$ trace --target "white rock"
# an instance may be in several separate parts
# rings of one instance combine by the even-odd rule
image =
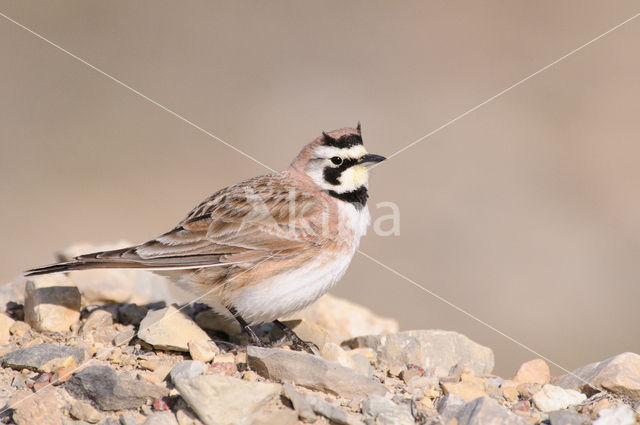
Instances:
[[[25,321],[38,331],[51,332],[64,332],[69,330],[71,325],[80,319],[81,295],[73,281],[63,274],[51,274],[53,275],[36,276],[28,280],[25,289],[25,300],[24,309]]]
[[[197,414],[200,420],[207,425],[249,425],[264,414],[265,409],[269,403],[280,395],[282,385],[270,383],[250,382],[235,378],[217,374],[210,375],[200,375],[193,378],[177,380],[176,387],[184,399]]]
[[[216,355],[220,354],[220,350],[216,344],[212,341],[195,340],[195,341],[188,341],[188,347],[190,355],[193,360],[198,360],[204,362],[209,362],[214,359]]]
[[[335,362],[358,372],[366,376],[372,377],[373,370],[367,358],[359,354],[343,350],[341,347],[334,343],[329,342],[323,346],[320,353],[322,358],[329,361]]]
[[[593,425],[631,425],[636,424],[636,414],[629,406],[622,404],[613,408],[604,409],[600,411],[598,419],[593,422]]]
[[[15,322],[14,320],[5,314],[0,313],[0,345],[4,345],[8,344],[10,335],[10,330]]]
[[[547,384],[542,387],[542,389],[534,394],[532,398],[537,408],[544,412],[548,412],[556,410],[564,409],[571,406],[582,403],[586,400],[586,396],[578,391],[565,389],[551,384]]]
[[[138,337],[156,348],[170,350],[187,352],[189,349],[188,343],[192,341],[211,341],[208,335],[194,322],[175,305],[171,305],[163,309],[157,310],[149,311],[146,316],[141,322]]]

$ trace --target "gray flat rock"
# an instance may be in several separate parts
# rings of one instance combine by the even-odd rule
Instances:
[[[247,349],[247,362],[251,369],[266,378],[283,382],[288,381],[311,389],[323,391],[339,395],[346,398],[363,398],[374,394],[383,395],[388,391],[383,385],[371,378],[366,377],[350,369],[310,354],[276,349],[254,347],[250,345]]]
[[[78,365],[85,361],[85,353],[84,349],[78,347],[62,346],[51,344],[40,344],[34,346],[13,351],[4,355],[0,359],[4,367],[9,367],[17,370],[28,369],[44,372],[48,372],[46,364],[54,360],[72,357]]]
[[[476,343],[462,334],[455,332],[440,330],[415,330],[389,334],[360,336],[343,342],[343,344],[352,348],[368,347],[375,350],[380,362],[387,365],[401,365],[414,364],[431,371],[437,376],[444,377],[448,375],[451,368],[457,365],[463,365],[467,367],[477,375],[490,373],[494,366],[494,356],[491,349]]]
[[[355,415],[349,413],[340,408],[329,403],[316,396],[309,395],[307,399],[315,413],[325,417],[333,423],[344,425],[364,425],[364,423]]]
[[[150,398],[158,398],[167,394],[167,390],[148,382],[118,375],[114,370],[106,366],[90,366],[74,375],[64,384],[64,388],[76,399],[89,400],[102,410],[122,410],[139,408]]]
[[[187,379],[192,378],[205,373],[206,369],[206,365],[202,361],[194,360],[186,360],[175,364],[172,368],[169,374],[172,382],[175,384],[178,380],[183,379]]]
[[[390,400],[378,395],[374,395],[363,400],[361,404],[363,414],[367,423],[390,425],[414,425],[415,421],[408,407],[400,406]]]
[[[487,397],[481,397],[465,404],[456,417],[458,425],[528,425],[529,422],[513,413],[506,408],[502,406],[497,402]]]

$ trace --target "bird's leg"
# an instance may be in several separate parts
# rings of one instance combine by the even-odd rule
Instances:
[[[291,341],[293,349],[299,351],[306,351],[311,354],[316,354],[309,343],[303,340],[291,329],[286,325],[278,320],[274,320],[273,322],[284,334],[286,339],[288,339]]]
[[[265,345],[259,337],[255,333],[246,321],[242,318],[234,307],[232,306],[226,307],[238,322],[244,331],[248,334],[254,345],[261,347],[265,347]]]

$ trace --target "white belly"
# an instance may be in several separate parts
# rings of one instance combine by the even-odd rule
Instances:
[[[307,263],[298,269],[274,276],[256,285],[252,285],[234,293],[233,298],[230,300],[241,316],[249,323],[269,322],[297,311],[316,301],[341,279],[348,267],[359,244],[360,239],[364,234],[370,221],[370,216],[367,208],[357,211],[353,206],[346,204],[342,208],[343,219],[340,225],[348,229],[355,239],[350,242],[352,249],[335,259],[327,260],[336,256],[334,253],[327,253],[325,257],[319,257]]]

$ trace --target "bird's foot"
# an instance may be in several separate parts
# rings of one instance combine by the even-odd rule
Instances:
[[[287,340],[291,342],[291,348],[296,351],[305,351],[308,353],[313,355],[318,354],[319,350],[317,346],[313,343],[302,340],[297,334],[286,325],[278,320],[272,322],[284,333],[284,337],[278,340],[283,342],[287,341]]]

